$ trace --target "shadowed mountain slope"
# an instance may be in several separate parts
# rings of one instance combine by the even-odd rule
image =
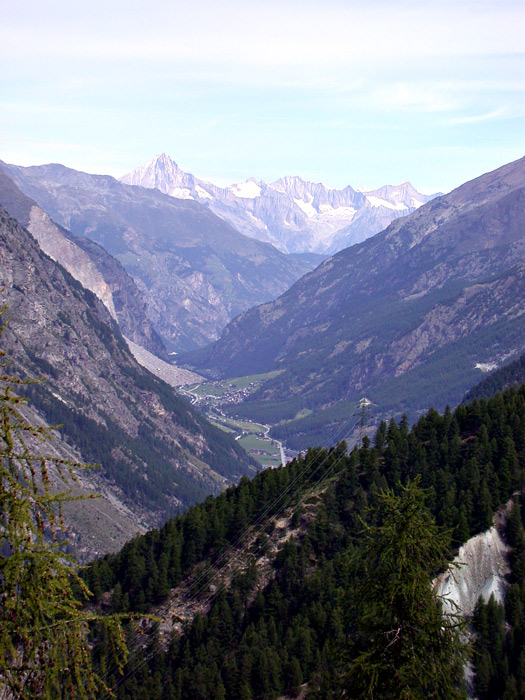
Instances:
[[[118,323],[123,335],[162,359],[168,359],[166,350],[160,338],[147,317],[144,299],[133,280],[126,272],[117,259],[107,253],[104,248],[90,240],[76,235],[56,224],[52,220],[32,199],[24,195],[9,176],[0,169],[0,204],[33,235],[44,252],[65,267],[71,275],[85,287],[93,292],[104,304],[112,316]]]
[[[160,523],[170,515],[223,488],[254,468],[243,450],[227,435],[212,426],[175,393],[173,389],[136,363],[109,312],[94,294],[84,288],[63,268],[42,252],[33,237],[2,209],[0,209],[0,286],[8,311],[9,322],[0,339],[12,368],[19,376],[32,378],[46,376],[48,381],[25,388],[31,399],[29,411],[36,421],[63,425],[54,447],[62,457],[103,464],[101,470],[81,476],[87,492],[103,492],[104,498],[70,510],[70,524],[81,540],[79,547],[85,556],[115,548],[137,531]]]

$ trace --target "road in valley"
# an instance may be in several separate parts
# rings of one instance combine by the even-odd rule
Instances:
[[[269,434],[271,426],[253,422],[249,418],[244,418],[243,423],[253,425],[253,435],[260,434],[260,427],[264,427],[264,437],[275,445],[279,453],[279,458],[282,465],[285,465],[287,461],[282,443],[274,438],[271,438]],[[179,391],[189,397],[192,404],[198,404],[203,401],[210,398],[214,394],[202,395],[196,392],[203,384],[199,384],[190,389],[186,387],[179,387]],[[232,428],[231,419],[222,409],[220,406],[214,405],[212,414],[205,409],[205,412],[209,419],[221,422],[219,416],[223,418],[225,426]],[[240,430],[242,431],[233,438],[237,441],[251,432],[246,430]]]

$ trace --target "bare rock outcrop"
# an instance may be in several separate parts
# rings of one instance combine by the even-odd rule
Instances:
[[[460,613],[467,617],[471,616],[480,596],[487,602],[493,594],[496,602],[503,602],[508,586],[507,577],[510,572],[508,557],[509,548],[497,528],[493,526],[488,530],[469,539],[460,549],[449,570],[439,576],[435,583],[437,595],[442,598],[444,612],[452,614]]]

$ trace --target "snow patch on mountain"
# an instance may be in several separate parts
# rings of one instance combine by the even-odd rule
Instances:
[[[309,201],[306,201],[302,199],[296,198],[293,200],[297,205],[309,218],[313,218],[317,214],[317,210],[313,207],[311,203],[314,200],[310,194]]]
[[[190,190],[188,188],[174,187],[169,194],[173,197],[181,199],[194,199],[191,194]]]
[[[478,369],[485,373],[487,373],[497,369],[498,365],[496,363],[492,362],[487,363],[477,362],[475,365],[475,369]]]
[[[253,199],[260,196],[262,189],[255,181],[250,179],[243,183],[238,184],[229,186],[229,190],[236,196],[240,198]]]
[[[353,207],[349,206],[345,206],[333,207],[328,204],[319,206],[319,208],[321,213],[325,216],[336,218],[351,220],[354,216],[357,210]]]
[[[402,211],[409,209],[406,205],[401,202],[394,203],[371,195],[366,195],[367,200],[371,205],[373,207],[380,207],[382,206],[390,209]]]
[[[199,198],[204,199],[208,199],[213,200],[213,196],[202,187],[198,184],[195,186],[195,190]]]

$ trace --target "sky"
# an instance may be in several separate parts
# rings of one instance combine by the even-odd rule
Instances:
[[[23,165],[57,162],[87,172],[120,176],[164,151],[185,171],[223,186],[250,178],[271,181],[285,175],[295,175],[333,187],[376,187],[410,180],[421,192],[446,192],[468,180],[525,155],[525,3],[521,0],[360,0],[214,0],[140,0],[1,0],[0,53],[0,160]]]

